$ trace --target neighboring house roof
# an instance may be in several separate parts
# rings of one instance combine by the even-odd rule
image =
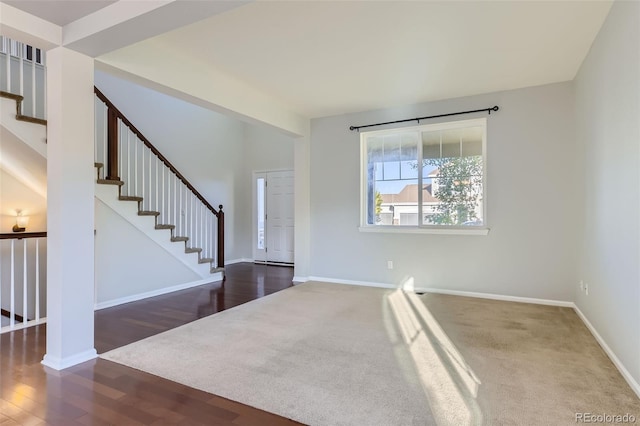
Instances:
[[[383,202],[383,204],[414,203],[418,203],[418,193],[417,188],[418,184],[408,184],[397,194],[381,194]],[[423,185],[422,198],[423,196],[423,203],[437,203],[440,201],[432,195],[432,184]]]

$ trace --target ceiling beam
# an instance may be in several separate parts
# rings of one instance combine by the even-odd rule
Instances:
[[[61,44],[62,40],[62,27],[25,12],[7,4],[0,2],[0,33],[4,36],[47,50]]]
[[[172,0],[132,1],[120,0],[89,15],[70,23],[63,28],[63,46],[85,54],[91,57],[96,57],[118,49],[195,22],[249,3],[243,0],[223,1],[182,1]]]
[[[291,108],[274,97],[245,83],[245,82],[212,67],[203,65],[193,58],[176,54],[172,55],[156,43],[145,43],[144,46],[134,46],[97,58],[95,62],[96,68],[166,94],[251,124],[265,125],[293,137],[309,135],[309,119],[300,115]]]

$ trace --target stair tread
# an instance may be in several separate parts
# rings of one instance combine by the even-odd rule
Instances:
[[[18,101],[22,101],[24,98],[23,96],[7,92],[3,91],[0,91],[0,97],[3,97],[11,99]]]
[[[22,121],[38,124],[44,125],[46,126],[47,125],[47,121],[46,120],[34,117],[17,114],[16,117],[17,120]]]
[[[200,259],[199,259],[198,263],[202,264],[205,263],[210,263],[214,261],[214,259],[212,258],[202,258]]]
[[[171,240],[173,242],[185,242],[189,240],[189,237],[179,236],[175,236],[177,237],[172,237]]]
[[[139,211],[138,214],[140,216],[159,216],[160,214],[160,212],[154,211],[146,211],[142,210],[144,211]]]
[[[142,197],[134,196],[119,196],[119,200],[124,201],[135,201],[139,202],[143,201],[143,199]]]
[[[118,185],[120,186],[124,185],[124,182],[119,180],[100,179],[99,180],[98,178],[97,183],[100,184]]]
[[[185,253],[198,253],[202,251],[202,248],[185,248]]]
[[[174,229],[175,227],[175,225],[167,224],[157,224],[155,227],[155,229]]]

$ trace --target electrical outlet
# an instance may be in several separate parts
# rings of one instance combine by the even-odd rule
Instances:
[[[387,260],[387,268],[391,270],[392,268],[393,270],[393,261],[389,260],[388,262]]]
[[[589,286],[586,282],[584,285],[584,290],[586,295],[588,296],[589,294]]]

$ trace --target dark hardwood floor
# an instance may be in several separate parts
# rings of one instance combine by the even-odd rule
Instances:
[[[42,325],[0,335],[0,426],[17,425],[208,425],[285,425],[298,424],[291,420],[102,359],[93,360],[59,372],[40,365],[46,349],[46,326]],[[219,282],[98,311],[95,315],[95,348],[101,353],[278,291],[291,286],[293,269],[289,268],[242,263],[228,266],[226,283]]]

